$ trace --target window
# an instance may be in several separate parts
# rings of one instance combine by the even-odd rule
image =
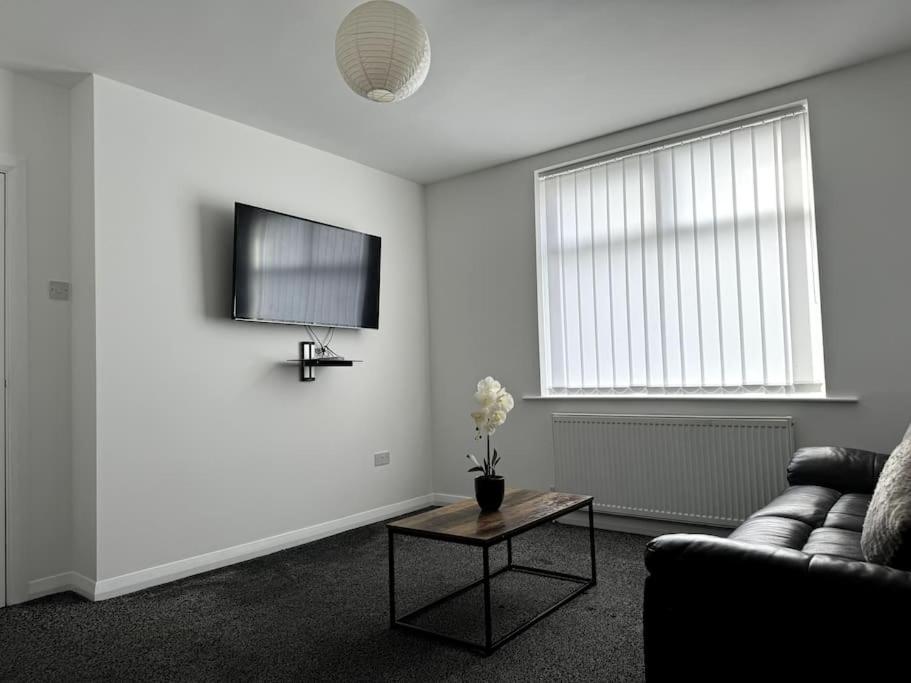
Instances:
[[[806,105],[802,104],[646,145],[536,173],[540,337],[542,389],[544,395],[629,394],[824,393],[824,378],[811,163]]]

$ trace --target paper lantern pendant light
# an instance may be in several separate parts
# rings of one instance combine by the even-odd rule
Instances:
[[[427,32],[414,14],[402,5],[386,0],[372,0],[357,7],[346,16],[338,30],[335,43],[337,65],[346,83],[355,93],[373,101],[386,103],[400,101],[410,96],[422,85],[429,71],[431,54]]]

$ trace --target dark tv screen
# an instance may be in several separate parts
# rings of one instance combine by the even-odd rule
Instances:
[[[235,208],[234,269],[234,319],[263,322],[378,329],[381,238],[355,231],[238,203]]]

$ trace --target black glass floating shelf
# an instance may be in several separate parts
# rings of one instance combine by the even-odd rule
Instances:
[[[300,381],[315,381],[314,367],[350,367],[357,363],[364,362],[361,360],[350,359],[335,357],[314,357],[313,352],[314,342],[300,342],[300,356],[296,359],[290,359],[284,362],[289,364],[293,364],[298,366],[300,370]]]
[[[317,358],[308,360],[290,359],[284,362],[291,364],[299,365],[301,362],[305,365],[314,367],[321,366],[349,367],[356,363],[364,362],[360,360],[337,358]]]

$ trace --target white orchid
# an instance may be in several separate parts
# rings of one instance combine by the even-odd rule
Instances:
[[[506,418],[506,412],[502,410],[492,410],[488,418],[488,423],[491,433],[505,422]]]
[[[477,465],[468,471],[482,471],[487,476],[495,476],[495,468],[499,458],[495,449],[492,458],[490,452],[490,436],[495,433],[496,429],[504,424],[508,413],[515,407],[513,398],[498,381],[489,376],[478,382],[474,396],[481,408],[470,413],[475,425],[477,439],[487,438],[487,455],[482,466],[470,453],[468,457]]]
[[[513,398],[498,381],[489,376],[478,382],[475,397],[481,408],[470,414],[476,425],[477,439],[493,434],[497,428],[505,422],[507,414],[514,406]]]
[[[480,403],[482,407],[487,408],[494,404],[498,399],[500,393],[504,391],[501,384],[493,378],[489,376],[477,383],[477,390],[475,394],[475,399]]]

